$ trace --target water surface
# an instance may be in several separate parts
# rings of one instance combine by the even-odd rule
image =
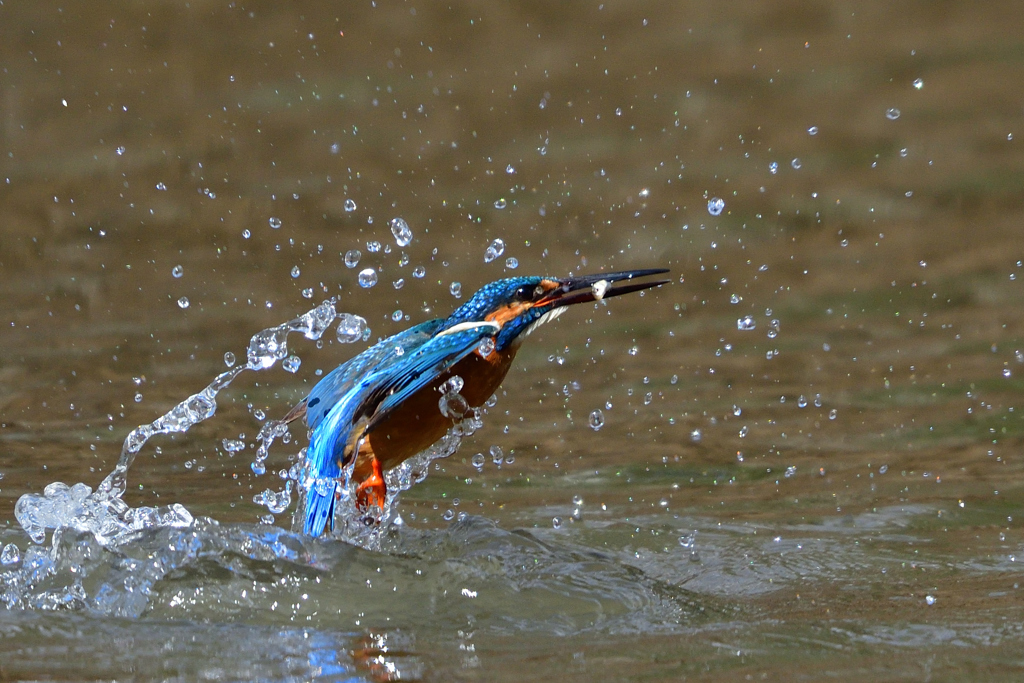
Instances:
[[[8,3],[0,7],[0,325],[0,545],[9,549],[0,576],[0,676],[6,679],[457,680],[701,680],[761,678],[1016,679],[1021,672],[1020,586],[1024,353],[1021,124],[1022,30],[1015,5],[608,3],[490,5],[198,3]],[[275,444],[262,477],[249,468],[262,421],[282,416],[319,376],[367,345],[290,338],[301,367],[244,374],[220,395],[216,415],[184,434],[154,436],[131,468],[125,500],[131,507],[182,504],[196,522],[138,532],[110,546],[69,528],[35,545],[14,518],[15,501],[56,481],[95,487],[115,465],[125,436],[203,388],[261,330],[294,318],[326,299],[368,321],[373,340],[450,311],[486,281],[517,274],[565,274],[647,267],[671,268],[671,286],[569,313],[530,337],[479,430],[400,499],[401,526],[390,529],[376,551],[291,534],[288,512],[270,524],[252,496],[284,485],[278,474],[304,440]],[[400,248],[388,225],[395,216],[408,221],[414,240]],[[364,268],[377,272],[375,287],[357,284]],[[231,455],[223,439],[241,439],[247,448]],[[495,238],[505,251],[484,262]]]

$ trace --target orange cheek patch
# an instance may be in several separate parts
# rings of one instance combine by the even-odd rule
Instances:
[[[503,327],[504,324],[514,319],[533,306],[531,303],[523,302],[518,302],[496,310],[485,317],[485,320],[496,323]]]

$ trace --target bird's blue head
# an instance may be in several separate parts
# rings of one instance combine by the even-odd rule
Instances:
[[[495,349],[501,351],[520,341],[538,326],[558,316],[571,304],[591,302],[664,284],[669,280],[634,282],[615,287],[613,283],[668,272],[664,269],[647,269],[561,278],[536,276],[528,276],[503,279],[487,284],[447,318],[442,329],[448,329],[460,324],[490,321],[500,326],[495,338]]]

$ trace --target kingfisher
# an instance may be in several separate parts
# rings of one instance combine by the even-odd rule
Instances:
[[[559,316],[570,305],[593,302],[666,284],[670,280],[634,280],[669,272],[665,269],[642,269],[582,276],[554,277],[528,276],[503,279],[487,284],[448,317],[429,320],[383,340],[337,367],[314,386],[311,392],[284,417],[286,423],[304,417],[310,436],[306,457],[309,475],[305,495],[304,534],[318,537],[333,520],[339,482],[349,465],[356,488],[356,508],[365,511],[375,506],[383,510],[387,493],[383,474],[442,439],[453,421],[439,409],[438,392],[455,375],[463,381],[459,392],[470,407],[479,407],[499,388],[523,340],[539,326]]]

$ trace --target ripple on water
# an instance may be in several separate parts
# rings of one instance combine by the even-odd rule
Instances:
[[[223,525],[201,517],[190,527],[143,530],[114,547],[100,545],[91,534],[66,530],[57,531],[51,549],[30,545],[18,564],[0,573],[0,593],[9,609],[16,612],[66,610],[118,617],[215,623],[243,616],[248,624],[305,622],[312,629],[357,628],[367,614],[377,622],[392,614],[407,628],[433,628],[442,622],[459,623],[471,614],[480,628],[502,631],[519,630],[565,635],[591,631],[640,632],[672,630],[703,617],[703,606],[690,592],[651,578],[612,555],[535,535],[528,531],[506,531],[481,518],[469,516],[446,529],[425,531],[394,525],[382,542],[383,554],[332,541],[315,540],[274,527],[255,525]]]

